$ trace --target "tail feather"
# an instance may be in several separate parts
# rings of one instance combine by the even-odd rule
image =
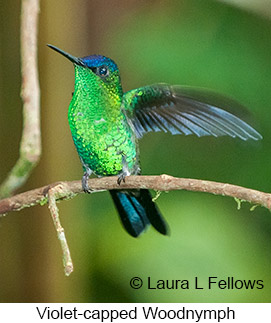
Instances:
[[[151,194],[148,190],[144,189],[134,190],[122,191],[114,190],[110,191],[110,193],[117,209],[121,220],[124,227],[131,236],[135,237],[139,236],[151,223],[158,232],[165,235],[168,234],[168,227],[160,212],[158,208],[152,200]]]

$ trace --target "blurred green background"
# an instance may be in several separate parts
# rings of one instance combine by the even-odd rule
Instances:
[[[218,1],[178,0],[162,1],[88,0],[67,1],[41,0],[39,43],[39,65],[42,105],[41,109],[43,154],[40,163],[21,192],[57,181],[81,179],[82,169],[70,135],[67,118],[67,111],[73,89],[74,75],[72,64],[45,46],[49,42],[77,56],[92,54],[103,54],[114,59],[120,67],[124,91],[143,85],[160,82],[208,87],[233,97],[247,106],[254,116],[254,125],[264,136],[263,142],[242,142],[228,138],[204,138],[173,136],[166,134],[149,134],[140,141],[142,174],[163,174],[227,182],[271,192],[271,132],[270,128],[271,114],[271,37],[270,6],[261,7],[262,1],[254,0],[253,10],[236,7]],[[16,213],[11,213],[0,221],[0,302],[271,302],[271,219],[269,211],[260,207],[250,213],[250,205],[244,203],[239,211],[233,198],[179,191],[161,194],[157,202],[171,228],[171,237],[161,236],[152,229],[138,239],[131,238],[123,229],[108,193],[82,195],[59,204],[61,217],[71,249],[75,270],[71,277],[64,277],[60,247],[47,207],[35,207]],[[0,6],[0,180],[2,181],[17,159],[22,125],[20,90],[20,56],[19,47],[20,1],[1,1]],[[231,290],[207,289],[208,276],[216,276],[220,279],[262,279],[265,287],[260,290]],[[147,290],[146,283],[148,275],[154,281],[160,279],[186,279],[192,281],[198,276],[206,290]],[[128,283],[133,276],[140,276],[145,283],[141,290],[133,290]]]

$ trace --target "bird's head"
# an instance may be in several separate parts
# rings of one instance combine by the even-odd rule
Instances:
[[[119,71],[117,66],[113,60],[107,57],[100,55],[92,55],[80,58],[73,56],[66,52],[52,45],[48,45],[48,46],[70,60],[74,64],[77,77],[80,79],[81,77],[83,78],[87,77],[92,85],[93,82],[102,83],[107,88],[117,87],[121,87],[120,84],[120,78]]]

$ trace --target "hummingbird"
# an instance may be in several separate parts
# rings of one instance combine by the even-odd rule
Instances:
[[[61,54],[73,63],[75,71],[75,86],[68,113],[68,119],[73,140],[83,167],[82,187],[84,191],[90,193],[91,189],[88,184],[88,178],[92,173],[99,177],[117,175],[119,186],[126,176],[141,174],[139,155],[138,140],[145,134],[152,131],[157,132],[161,131],[176,134],[203,136],[228,136],[245,140],[251,139],[256,140],[262,139],[261,135],[247,123],[232,113],[224,109],[239,105],[232,100],[211,91],[192,87],[159,83],[134,89],[124,93],[122,87],[119,70],[115,62],[110,58],[100,55],[92,55],[80,58],[74,56],[48,43],[49,47]],[[164,235],[169,234],[169,229],[157,206],[153,201],[150,192],[146,189],[123,190],[120,186],[120,190],[109,190],[124,227],[131,236],[137,237],[151,225],[159,232]]]

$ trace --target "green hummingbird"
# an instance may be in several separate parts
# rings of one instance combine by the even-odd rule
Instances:
[[[223,108],[235,105],[234,101],[226,99],[209,91],[183,86],[163,84],[156,84],[142,87],[123,93],[119,70],[114,61],[107,57],[99,55],[93,55],[80,58],[75,57],[52,45],[47,45],[73,62],[75,70],[75,87],[71,102],[69,106],[68,119],[73,140],[85,172],[82,178],[82,187],[85,192],[92,192],[87,183],[89,176],[93,173],[99,177],[113,175],[117,175],[119,185],[128,175],[137,175],[141,173],[139,157],[138,140],[146,133],[152,131],[161,131],[187,135],[194,134],[199,137],[204,136],[230,136],[234,138],[259,140],[263,137],[248,124]],[[164,235],[168,234],[168,226],[154,202],[149,191],[145,189],[125,190],[110,190],[110,192],[124,227],[130,235],[137,237],[151,224],[157,231]]]

